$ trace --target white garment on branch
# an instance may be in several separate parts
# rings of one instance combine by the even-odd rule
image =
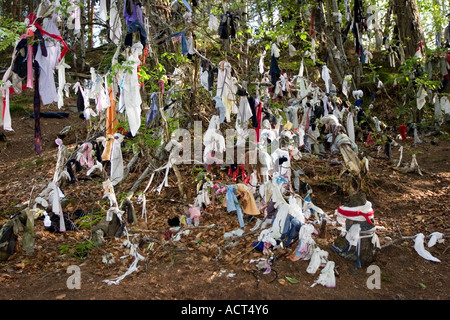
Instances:
[[[99,18],[104,22],[108,21],[107,20],[107,14],[108,16],[107,9],[107,0],[100,0],[99,14]]]
[[[143,47],[141,43],[137,42],[132,46],[130,55],[127,60],[132,69],[131,72],[124,72],[123,76],[123,80],[121,93],[122,95],[120,104],[125,107],[131,134],[134,137],[139,129],[141,124],[141,105],[142,101],[139,89],[140,89],[137,71],[140,61],[139,57],[142,53]]]
[[[238,111],[236,104],[236,100],[235,95],[237,91],[236,79],[232,77],[231,72],[232,72],[232,68],[230,63],[226,61],[221,61],[219,64],[217,80],[217,91],[216,95],[222,98],[222,101],[225,107],[225,117],[227,122],[230,122],[230,118],[232,113],[236,114]]]
[[[205,162],[207,162],[208,156],[214,150],[216,158],[223,159],[222,156],[226,149],[225,140],[219,129],[220,128],[219,117],[220,116],[214,115],[211,118],[209,126],[203,137],[203,143],[205,147],[204,154],[203,158]]]
[[[12,128],[12,122],[10,112],[10,93],[9,89],[12,85],[11,81],[7,80],[9,81],[4,81],[4,86],[0,86],[2,95],[1,99],[2,101],[0,105],[3,107],[0,110],[0,118],[2,121],[3,125],[3,129],[6,131],[14,131]],[[5,103],[3,106],[3,97],[5,99]]]
[[[123,134],[118,133],[114,133],[114,139],[115,139],[113,143],[110,163],[111,161],[110,178],[113,186],[119,183],[123,179],[124,173],[124,167],[122,153],[121,148],[121,144],[124,138]]]
[[[59,60],[61,52],[60,42],[57,41],[46,35],[43,35],[47,52],[47,56],[45,58],[42,54],[41,47],[39,46],[36,54],[35,59],[39,64],[40,69],[39,82],[39,93],[41,97],[42,103],[44,106],[58,101],[58,96],[54,76],[54,72]],[[43,24],[43,30],[51,34],[60,35],[60,33],[54,22],[55,17],[51,20],[46,18]]]
[[[57,90],[58,98],[58,107],[60,110],[63,105],[64,107],[64,93],[66,85],[65,69],[71,69],[70,65],[69,65],[65,63],[65,59],[64,58],[57,64],[56,68],[58,71],[58,92]],[[66,97],[67,95],[67,90],[66,92]]]
[[[322,68],[322,75],[321,73],[322,78],[325,83],[326,93],[329,93],[330,85],[330,81],[331,77],[330,75],[330,71],[325,64]]]
[[[109,21],[110,27],[109,37],[113,42],[113,43],[117,45],[121,42],[122,34],[122,26],[121,17],[118,10],[118,5],[116,0],[111,0],[110,9],[110,17]]]

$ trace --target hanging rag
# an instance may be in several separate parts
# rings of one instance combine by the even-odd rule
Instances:
[[[113,134],[114,139],[111,154],[111,160],[110,179],[113,186],[119,183],[123,179],[124,175],[124,167],[122,155],[121,144],[124,138],[123,134],[117,133]]]
[[[234,113],[234,114],[238,113],[238,109],[236,105],[236,100],[235,95],[237,91],[236,79],[232,75],[232,69],[231,64],[227,61],[220,61],[218,71],[217,90],[216,95],[222,98],[222,101],[225,107],[226,112],[225,116],[226,122],[231,122],[231,114]]]
[[[122,91],[121,89],[122,99],[119,99],[119,109],[125,108],[132,136],[134,137],[139,129],[141,124],[141,105],[142,101],[139,89],[139,83],[137,71],[140,61],[139,57],[142,53],[143,47],[141,43],[137,43],[132,46],[131,53],[127,60],[131,66],[131,72],[126,72],[123,74]]]
[[[259,215],[260,213],[259,209],[254,198],[253,194],[248,187],[244,184],[237,184],[236,187],[238,192],[242,193],[243,195],[242,200],[241,198],[243,212],[250,215]]]
[[[322,72],[321,74],[322,78],[325,83],[326,93],[328,94],[330,91],[330,84],[331,78],[330,74],[331,72],[327,67],[325,64],[322,68]]]
[[[332,261],[328,261],[324,268],[322,270],[320,274],[318,279],[310,286],[313,287],[319,284],[328,288],[335,288],[336,286],[335,271],[334,272],[335,267],[335,263]]]
[[[275,44],[273,44],[272,47],[271,62],[269,72],[270,77],[271,75],[271,84],[275,86],[280,77],[281,73],[281,71],[278,65],[278,62],[279,52]]]
[[[219,29],[220,23],[216,16],[214,14],[210,13],[209,16],[208,29],[211,31],[215,31]]]
[[[425,237],[423,233],[420,233],[415,236],[415,243],[414,248],[417,253],[423,258],[430,261],[437,262],[441,262],[438,258],[434,257],[430,252],[425,249],[424,244]]]
[[[122,36],[122,24],[119,13],[118,8],[118,0],[112,0],[110,1],[109,24],[110,29],[109,33],[109,37],[112,42],[116,45],[120,43]]]
[[[427,96],[428,96],[426,90],[422,87],[424,86],[420,86],[420,87],[417,93],[417,100],[416,98],[417,104],[417,109],[420,110],[421,110],[423,106],[424,106],[426,102],[425,100]]]
[[[225,40],[229,38],[236,38],[236,34],[235,19],[237,18],[235,14],[230,11],[225,12],[227,13],[221,15],[221,18],[218,30],[218,34],[220,38]]]
[[[150,96],[151,103],[150,104],[150,109],[146,117],[146,123],[147,125],[151,123],[157,117],[159,110],[157,106],[157,92],[153,92]]]
[[[240,228],[244,228],[245,224],[244,223],[242,210],[239,204],[239,202],[235,194],[236,192],[237,194],[237,189],[236,185],[228,185],[227,187],[226,198],[227,212],[231,212],[236,211],[237,213]]]

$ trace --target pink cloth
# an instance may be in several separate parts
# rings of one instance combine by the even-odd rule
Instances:
[[[199,221],[199,218],[201,214],[200,209],[199,207],[191,207],[190,209],[189,207],[190,219],[191,217],[192,221],[197,222]]]

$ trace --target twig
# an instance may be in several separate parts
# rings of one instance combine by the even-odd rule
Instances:
[[[185,205],[189,205],[189,203],[179,200],[172,199],[168,198],[153,198],[151,199],[146,200],[149,201],[167,201],[181,204]]]
[[[396,243],[405,240],[411,240],[415,238],[417,236],[403,236],[399,238],[391,241],[387,243],[382,246],[381,245],[381,249],[383,249]],[[446,239],[450,238],[450,235],[444,235],[445,240]],[[425,237],[425,239],[429,239],[431,238],[430,234],[429,236]]]

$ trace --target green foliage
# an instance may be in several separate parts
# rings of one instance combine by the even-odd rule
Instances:
[[[91,227],[95,225],[102,220],[104,215],[103,213],[105,210],[94,213],[93,215],[86,215],[76,220],[75,223],[77,225],[80,230],[86,229],[90,229]]]
[[[0,19],[0,52],[6,49],[11,46],[14,46],[16,41],[20,39],[20,36],[26,32],[27,27],[24,22],[18,22],[11,19]]]
[[[89,251],[97,247],[97,244],[89,240],[86,240],[85,242],[79,243],[75,245],[64,245],[60,246],[59,251],[60,255],[68,255],[78,259],[83,259],[87,258]]]

